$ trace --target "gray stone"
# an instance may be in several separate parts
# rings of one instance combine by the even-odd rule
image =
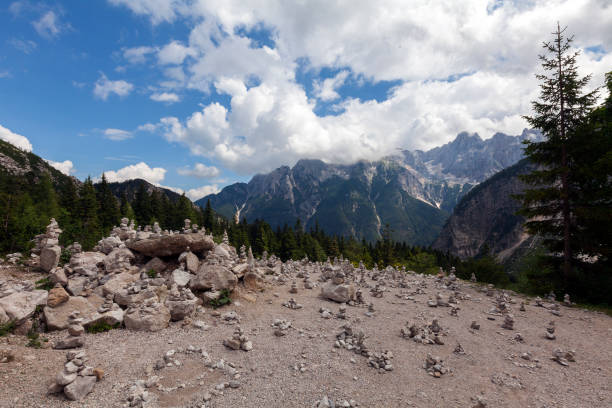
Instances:
[[[39,261],[39,266],[46,272],[50,272],[53,268],[57,267],[60,259],[61,253],[61,248],[57,245],[46,247],[41,250]]]
[[[91,392],[96,382],[96,376],[79,376],[71,383],[64,388],[64,393],[69,400],[75,401],[79,401]]]
[[[73,255],[70,260],[70,268],[76,273],[86,276],[96,276],[99,270],[99,266],[103,266],[106,255],[102,253],[98,252],[81,252]]]
[[[175,301],[171,300],[167,300],[166,303],[171,315],[171,319],[174,321],[178,321],[182,320],[186,317],[192,315],[195,311],[196,305],[198,300],[195,297],[194,299],[180,300]]]
[[[171,316],[169,310],[164,305],[158,304],[154,306],[134,308],[129,310],[124,316],[125,325],[127,329],[138,331],[158,331],[168,327]]]
[[[159,257],[177,255],[189,249],[194,252],[198,252],[210,250],[214,248],[214,243],[211,237],[200,233],[189,233],[183,234],[164,235],[160,237],[152,238],[148,238],[140,240],[131,240],[127,241],[127,247],[135,251],[151,257]]]
[[[190,251],[189,251],[182,253],[179,257],[178,261],[185,264],[185,266],[186,270],[190,272],[195,273],[198,271],[200,263],[198,258],[195,254]]]
[[[0,298],[0,309],[2,309],[9,320],[14,321],[19,325],[33,314],[37,306],[46,304],[48,296],[48,292],[44,290],[35,290],[30,292],[17,292],[2,298]]]
[[[96,314],[98,308],[104,300],[94,295],[88,298],[80,297],[71,297],[65,302],[53,308],[48,306],[44,308],[43,312],[47,325],[47,330],[63,330],[67,328],[69,324],[69,315],[75,310],[79,311],[82,318],[86,321]]]
[[[83,346],[84,344],[82,337],[81,337],[70,336],[62,340],[57,341],[54,345],[53,349],[68,349],[79,348]]]
[[[141,271],[148,272],[152,270],[156,272],[158,275],[165,271],[167,267],[166,263],[158,257],[154,257],[145,264],[141,270]]]
[[[77,373],[75,372],[69,372],[65,370],[64,370],[57,374],[57,375],[55,379],[56,384],[64,386],[71,383],[72,382],[77,378]]]
[[[87,277],[83,276],[76,276],[68,279],[68,283],[66,287],[67,291],[73,296],[77,296],[81,295],[86,285],[89,281]]]
[[[355,287],[351,284],[346,284],[336,285],[331,282],[322,287],[321,295],[325,298],[341,303],[345,303],[350,300],[354,299],[355,293]]]
[[[111,295],[115,295],[129,284],[138,280],[140,275],[136,274],[133,274],[129,272],[124,272],[118,274],[114,276],[105,283],[102,288],[104,296]]]
[[[124,248],[116,248],[104,258],[104,266],[107,273],[113,273],[125,271],[127,269],[131,267],[131,262],[134,258],[134,254],[127,248],[123,247]]]
[[[57,267],[51,271],[49,275],[49,279],[53,284],[57,284],[58,283],[63,286],[67,285],[68,283],[68,279],[63,268]]]
[[[195,276],[191,278],[189,285],[191,289],[198,290],[206,290],[214,288],[217,290],[221,290],[226,289],[232,291],[236,286],[238,281],[235,275],[227,268],[221,265],[215,264],[208,264],[204,263],[200,268]]]
[[[188,285],[190,280],[191,280],[192,275],[188,272],[184,270],[178,269],[177,269],[172,272],[170,279],[170,282],[175,284],[179,287],[184,287]]]

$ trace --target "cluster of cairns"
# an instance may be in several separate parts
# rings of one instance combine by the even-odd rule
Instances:
[[[232,293],[239,285],[247,290],[259,291],[266,286],[289,284],[289,294],[299,293],[298,282],[302,281],[305,290],[320,286],[320,297],[340,304],[338,313],[324,307],[319,310],[322,318],[348,320],[347,306],[364,308],[366,317],[375,317],[374,304],[365,298],[379,298],[392,288],[401,288],[399,297],[419,302],[414,296],[426,293],[427,279],[407,279],[406,270],[391,267],[367,269],[362,263],[357,267],[343,258],[319,262],[282,260],[264,253],[260,259],[255,259],[250,248],[241,247],[238,254],[229,244],[227,234],[218,245],[206,231],[187,220],[180,231],[162,231],[158,224],[136,228],[133,222],[124,218],[118,226],[91,251],[84,251],[77,242],[67,248],[70,258],[63,266],[59,264],[62,252],[57,243],[61,232],[55,220],[51,221],[45,234],[36,237],[34,259],[42,269],[49,273],[48,278],[54,286],[49,292],[35,289],[31,284],[0,283],[0,323],[13,320],[19,325],[30,319],[38,305],[43,307],[42,320],[47,330],[68,330],[68,337],[55,343],[55,348],[74,348],[84,346],[83,332],[91,326],[124,327],[130,330],[159,331],[175,320],[205,330],[209,327],[202,321],[191,322],[193,317],[202,307]],[[393,370],[391,351],[371,352],[366,345],[364,332],[345,325],[337,336],[334,345],[367,357],[369,365],[383,372]],[[448,277],[442,270],[434,282],[436,296],[426,302],[431,307],[447,307],[451,316],[458,316],[460,302],[471,298],[461,292],[461,284],[452,269]],[[423,344],[444,344],[445,332],[435,318],[431,323],[420,325],[407,323],[401,330],[401,336]],[[503,329],[514,330],[515,319],[510,308],[515,303],[506,292],[496,290],[493,285],[485,285],[482,290],[493,300],[493,308],[486,313],[490,316],[503,316]],[[224,314],[214,311],[211,315],[219,318],[223,324],[236,325],[233,335],[222,343],[230,349],[248,351],[254,347],[239,325],[241,319],[234,310]],[[451,372],[440,358],[428,355],[424,367],[435,378]],[[134,384],[131,402],[139,406],[147,401],[146,384],[152,381]],[[535,304],[556,314],[560,309],[553,294],[545,301],[536,297]],[[291,327],[291,322],[278,319],[272,323],[275,336],[284,337]],[[574,353],[555,350],[552,358],[561,364],[573,361]],[[292,309],[302,309],[301,305],[292,297],[282,305]],[[555,339],[554,321],[546,330],[546,339]],[[176,362],[172,355],[167,355],[159,369]],[[454,354],[465,354],[463,347],[457,343]],[[480,324],[473,320],[469,330],[479,330]],[[513,340],[523,342],[521,334],[517,332]],[[567,294],[563,304],[572,305]],[[525,311],[525,304],[521,302],[520,310]]]
[[[49,394],[63,393],[69,400],[76,401],[81,400],[92,391],[96,382],[102,379],[104,372],[100,369],[96,369],[87,365],[88,359],[84,351],[68,351],[66,354],[66,362],[62,371],[57,374],[54,382],[48,390]]]
[[[415,324],[411,324],[407,323],[405,327],[401,329],[401,336],[404,338],[411,339],[418,343],[443,345],[445,341],[440,337],[447,335],[444,332],[437,319],[434,319],[430,324],[426,324],[422,326],[418,326]]]
[[[189,386],[204,386],[207,373],[200,371],[196,377],[189,379],[174,386],[163,386],[160,382],[164,369],[170,367],[179,367],[184,364],[180,359],[180,354],[186,359],[197,359],[202,360],[209,373],[218,372],[226,376],[227,380],[219,383],[203,395],[201,402],[207,403],[215,396],[223,395],[225,389],[239,389],[241,375],[236,368],[236,365],[222,359],[216,362],[211,358],[209,354],[200,347],[189,345],[186,349],[180,348],[168,350],[154,365],[147,366],[145,370],[146,378],[133,381],[128,390],[126,398],[127,402],[125,406],[134,407],[145,407],[156,400],[157,396],[148,390],[156,389],[159,393],[169,393],[182,390]],[[203,405],[197,403],[198,407]]]

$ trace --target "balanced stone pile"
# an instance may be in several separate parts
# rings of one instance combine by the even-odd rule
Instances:
[[[68,320],[68,331],[69,335],[64,339],[57,342],[54,346],[55,349],[65,349],[78,348],[83,346],[84,342],[82,336],[84,332],[84,328],[82,325],[83,320],[80,316],[80,312],[76,310],[69,315]]]
[[[446,374],[450,371],[445,365],[443,360],[439,357],[428,354],[425,362],[423,368],[432,376],[436,378],[440,378],[441,376]]]
[[[393,370],[393,365],[391,364],[391,360],[393,356],[392,352],[387,350],[383,352],[372,352],[368,359],[368,364],[374,368],[377,369],[382,373]]]
[[[233,350],[251,351],[253,347],[252,343],[244,333],[240,326],[236,326],[235,330],[231,338],[223,341],[223,345]]]
[[[367,357],[370,357],[370,352],[365,343],[365,335],[362,330],[355,331],[350,325],[346,325],[342,327],[342,331],[336,336],[337,340],[334,344],[334,347],[339,348],[344,348],[348,350],[351,350],[357,354],[360,354]]]
[[[96,381],[102,378],[103,374],[101,370],[86,365],[88,359],[84,351],[77,352],[69,351],[66,355],[66,362],[62,371],[58,373],[53,383],[47,392],[51,394],[63,392],[69,400],[78,401],[82,399],[93,390]]]

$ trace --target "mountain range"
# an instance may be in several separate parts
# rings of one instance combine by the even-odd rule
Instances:
[[[430,245],[438,236],[450,214],[461,198],[475,186],[494,174],[516,163],[523,157],[522,142],[527,139],[539,140],[542,136],[535,130],[524,130],[521,135],[513,136],[498,133],[484,141],[478,134],[460,133],[451,143],[426,151],[403,151],[376,161],[360,161],[351,165],[328,164],[320,160],[300,160],[293,167],[283,166],[267,174],[258,174],[247,183],[235,183],[224,188],[221,192],[204,197],[195,203],[203,207],[210,200],[212,209],[229,218],[236,215],[249,220],[262,219],[274,226],[293,225],[299,219],[307,229],[317,225],[328,233],[344,236],[350,235],[371,241],[381,238],[385,225],[390,225],[393,239],[416,245]]]

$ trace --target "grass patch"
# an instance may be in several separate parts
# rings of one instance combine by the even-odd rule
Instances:
[[[98,322],[87,327],[86,331],[89,333],[93,334],[100,333],[108,331],[119,328],[121,323],[117,323],[113,325],[111,325],[105,322]]]
[[[35,282],[36,288],[37,289],[50,291],[54,286],[53,284],[48,277],[39,280]]]
[[[27,335],[28,340],[29,338],[28,344],[27,342],[26,347],[30,347],[39,349],[43,346],[43,342],[47,342],[48,340],[47,338],[41,337],[39,333],[38,332],[38,325],[36,321],[34,321],[32,327],[28,332]]]
[[[0,324],[0,337],[5,336],[11,333],[15,329],[16,325],[14,321],[8,321],[10,322],[4,324]]]
[[[210,302],[211,306],[215,309],[231,303],[230,292],[228,289],[223,289],[222,291],[221,289],[221,294],[218,299],[215,299]]]
[[[59,262],[59,266],[63,266],[69,263],[70,260],[72,255],[70,250],[66,249],[68,248],[63,248],[65,249],[62,249]]]
[[[612,306],[608,305],[597,305],[589,304],[577,303],[576,302],[575,307],[586,309],[588,310],[600,312],[612,317]]]

